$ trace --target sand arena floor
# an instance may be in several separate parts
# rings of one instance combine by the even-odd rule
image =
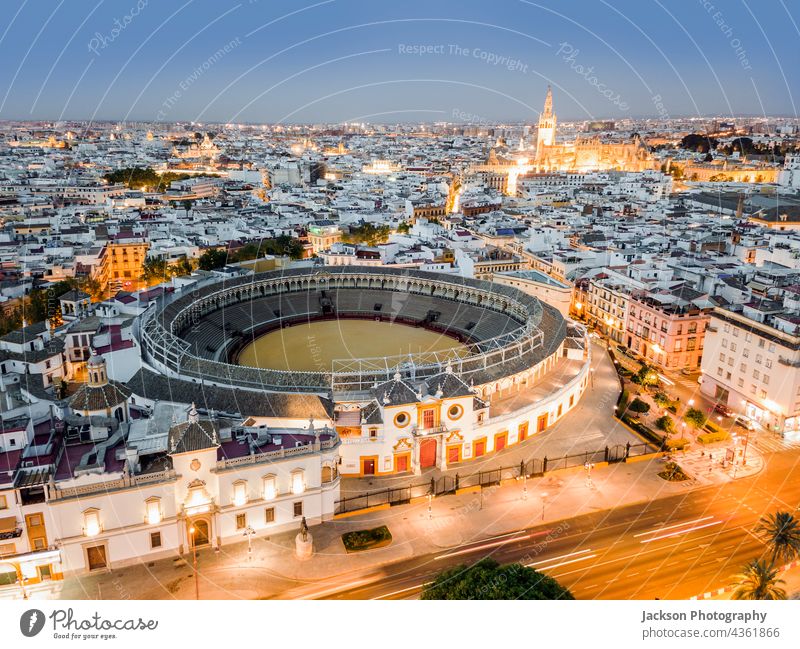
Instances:
[[[283,370],[306,371],[329,371],[333,360],[374,357],[423,352],[442,351],[448,349],[466,349],[460,342],[445,335],[422,328],[400,324],[362,320],[327,320],[288,327],[270,332],[258,338],[243,348],[237,359],[238,365]]]

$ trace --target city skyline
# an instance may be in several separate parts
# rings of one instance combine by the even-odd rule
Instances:
[[[225,123],[460,122],[452,116],[464,112],[485,123],[536,121],[544,88],[551,84],[559,99],[562,120],[729,116],[797,116],[796,69],[785,64],[798,31],[796,18],[782,0],[765,9],[745,3],[694,3],[672,8],[659,3],[576,3],[566,8],[528,2],[503,3],[499,8],[476,2],[460,3],[457,14],[444,3],[406,3],[401,8],[354,1],[325,0],[306,4],[249,2],[220,6],[200,0],[157,4],[142,0],[129,3],[39,3],[35,12],[25,1],[9,8],[0,40],[8,64],[2,74],[6,91],[0,99],[0,119]],[[49,13],[37,8],[49,4]]]

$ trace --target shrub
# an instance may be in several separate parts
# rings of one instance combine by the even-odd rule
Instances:
[[[673,482],[677,482],[689,480],[689,477],[677,463],[673,462],[668,462],[662,472],[658,473],[658,476],[667,481]]]
[[[630,403],[629,408],[630,411],[638,413],[647,413],[650,409],[650,405],[646,402],[642,400],[637,397]]]
[[[700,443],[707,444],[727,440],[729,436],[727,431],[718,430],[717,432],[708,432],[702,433],[697,436],[697,439]]]
[[[342,535],[342,540],[345,547],[348,552],[356,552],[387,545],[392,540],[392,536],[386,525],[367,530],[361,530],[349,532]]]
[[[682,450],[690,444],[690,440],[683,438],[679,438],[677,439],[671,439],[667,441],[666,446],[668,450]]]
[[[672,405],[672,401],[666,393],[659,391],[653,395],[654,402],[659,406],[663,408],[667,408]]]

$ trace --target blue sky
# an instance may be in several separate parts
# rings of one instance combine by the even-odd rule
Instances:
[[[0,119],[71,119],[184,120],[225,122],[458,121],[532,120],[538,116],[547,84],[553,85],[556,111],[562,120],[654,115],[798,115],[800,4],[794,0],[593,0],[589,1],[451,0],[327,0],[4,0],[0,31]]]

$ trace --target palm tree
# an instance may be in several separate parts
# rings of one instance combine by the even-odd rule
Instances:
[[[742,572],[737,577],[737,586],[732,595],[732,599],[737,600],[786,600],[786,591],[778,585],[785,581],[777,578],[778,569],[772,564],[760,559],[754,559],[745,565]]]
[[[800,521],[791,513],[782,511],[764,516],[761,520],[756,530],[764,539],[770,549],[772,562],[779,565],[789,563],[800,557]]]

